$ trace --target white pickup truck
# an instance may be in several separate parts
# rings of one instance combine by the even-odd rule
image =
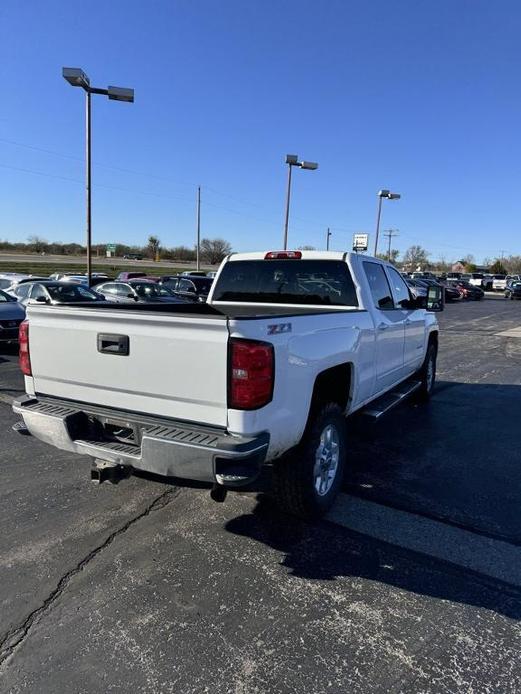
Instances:
[[[27,395],[14,403],[14,409],[25,421],[17,427],[58,448],[92,456],[99,481],[106,473],[142,471],[211,484],[214,498],[222,501],[226,489],[251,484],[265,464],[272,468],[273,492],[284,509],[304,517],[316,517],[329,508],[342,482],[347,448],[344,417],[363,409],[375,418],[414,390],[426,399],[434,384],[439,330],[434,312],[444,309],[439,287],[430,287],[428,298],[414,298],[399,272],[393,266],[372,257],[340,252],[274,251],[230,255],[223,261],[206,304],[134,304],[30,305],[20,332],[20,359]]]

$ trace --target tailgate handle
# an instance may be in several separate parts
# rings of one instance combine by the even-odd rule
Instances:
[[[100,334],[97,335],[97,348],[100,353],[117,355],[128,356],[129,352],[129,337],[125,335],[109,334]]]

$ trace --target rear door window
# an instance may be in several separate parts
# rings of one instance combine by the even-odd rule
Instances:
[[[375,307],[384,310],[394,309],[395,307],[391,291],[383,266],[377,263],[371,262],[363,262],[364,270],[369,284]]]
[[[347,264],[341,260],[274,259],[265,260],[251,260],[231,261],[225,264],[221,272],[214,291],[213,301],[232,302],[264,303],[358,307],[358,302],[355,287]]]
[[[394,300],[394,304],[396,308],[402,308],[401,302],[410,299],[410,295],[408,287],[400,274],[393,268],[387,266],[387,270]]]

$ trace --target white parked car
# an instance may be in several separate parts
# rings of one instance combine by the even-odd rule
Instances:
[[[304,517],[315,517],[327,511],[339,490],[346,467],[345,417],[361,410],[375,418],[413,392],[427,399],[434,385],[438,342],[438,324],[434,312],[443,309],[442,287],[429,286],[427,298],[414,298],[400,273],[390,264],[368,256],[340,252],[274,251],[230,255],[223,263],[206,304],[93,304],[89,307],[28,305],[28,320],[21,329],[21,361],[27,395],[13,404],[32,435],[58,448],[90,456],[97,461],[93,472],[100,480],[110,472],[138,470],[212,484],[214,498],[222,500],[226,490],[252,483],[267,462],[272,467],[274,493],[282,508]]]
[[[492,277],[492,289],[495,291],[504,291],[506,287],[507,280],[507,276],[503,274],[494,274]]]

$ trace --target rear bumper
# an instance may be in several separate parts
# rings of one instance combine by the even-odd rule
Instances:
[[[253,437],[240,437],[212,427],[188,425],[184,422],[137,415],[131,413],[50,398],[37,398],[26,396],[13,402],[13,411],[22,416],[27,428],[35,437],[60,449],[91,456],[96,459],[120,464],[134,469],[165,476],[201,482],[224,484],[228,486],[243,486],[253,481],[258,475],[265,460],[269,442],[269,433],[263,432]],[[105,422],[128,428],[135,432],[135,439],[131,444],[105,436],[103,426]]]

